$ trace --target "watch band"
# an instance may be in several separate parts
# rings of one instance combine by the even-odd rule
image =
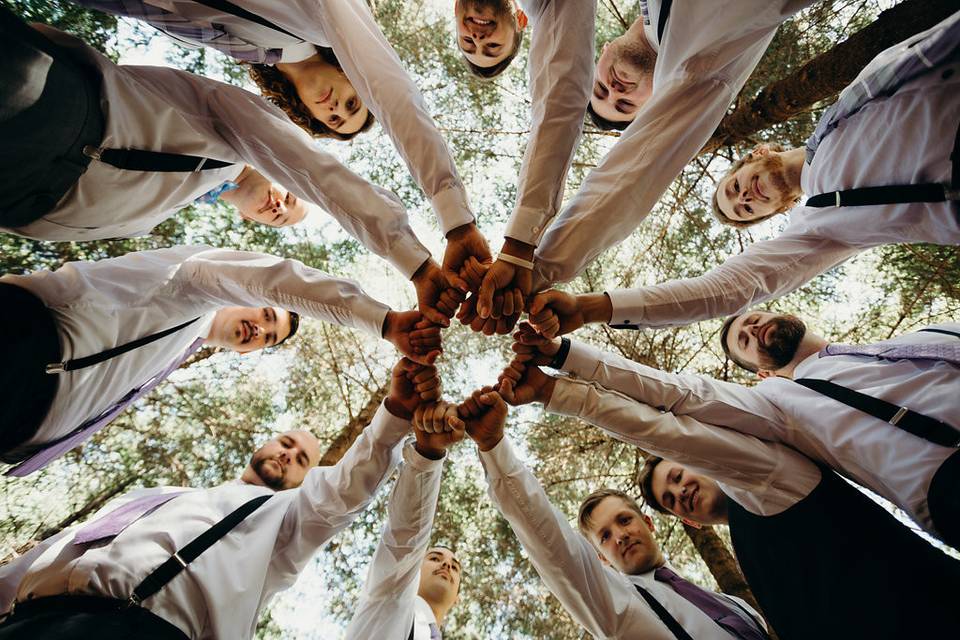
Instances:
[[[571,345],[570,339],[566,337],[562,337],[560,347],[548,365],[551,368],[559,370],[564,364],[569,352]]]

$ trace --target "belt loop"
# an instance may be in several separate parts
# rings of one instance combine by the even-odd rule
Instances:
[[[836,190],[835,195],[836,207],[841,207],[841,192]]]
[[[899,408],[895,415],[887,422],[892,425],[897,425],[898,423],[909,410],[907,407],[899,407]]]
[[[951,188],[946,185],[943,186],[944,198],[947,201],[955,201],[960,200],[960,188]]]

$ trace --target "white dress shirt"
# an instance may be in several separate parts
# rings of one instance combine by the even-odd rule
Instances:
[[[309,470],[300,488],[277,492],[235,529],[213,545],[179,575],[141,605],[196,639],[232,640],[253,637],[260,609],[278,592],[291,586],[317,550],[356,519],[400,461],[401,441],[410,428],[409,421],[395,418],[381,406],[371,423],[336,465]],[[26,554],[0,568],[0,611],[8,611],[12,602],[61,594],[102,596],[127,600],[139,582],[180,548],[248,500],[271,492],[264,487],[235,482],[204,490],[192,490],[173,499],[151,514],[136,521],[107,543],[72,544],[76,526],[46,540]],[[134,491],[100,509],[94,520],[133,499],[172,488],[154,488]]]
[[[517,201],[504,235],[536,246],[550,220],[556,215],[562,200],[565,180],[583,128],[583,121],[591,91],[595,34],[596,0],[520,0],[519,4],[528,16],[532,29],[528,68],[531,102],[531,131],[520,170]]]
[[[611,324],[631,324],[654,327],[681,324],[739,312],[761,302],[782,296],[869,247],[890,243],[919,242],[949,245],[960,245],[960,204],[950,202],[819,208],[798,206],[789,213],[790,223],[776,238],[753,244],[704,275],[651,286],[607,292],[613,307]],[[804,164],[800,183],[805,194],[812,195],[857,187],[936,182],[948,185],[951,179],[951,152],[957,132],[960,103],[960,62],[938,68],[904,85],[893,96],[876,98],[824,137],[811,164]]]
[[[927,493],[934,473],[956,449],[939,446],[785,378],[768,378],[753,388],[717,380],[707,376],[664,372],[586,345],[573,343],[563,369],[654,407],[786,445],[834,469],[896,504],[927,531],[936,535],[927,506]],[[954,424],[960,414],[960,368],[939,360],[890,360],[854,355],[819,357],[815,353],[795,367],[795,378],[820,378]],[[938,343],[953,339],[940,333],[916,332],[885,341],[892,344]],[[960,331],[960,323],[935,325],[953,331]]]
[[[596,382],[559,377],[546,410],[553,413],[575,417],[600,428],[615,438],[670,461],[681,464],[718,482],[721,489],[728,497],[756,515],[769,516],[781,513],[806,497],[820,482],[821,472],[809,459],[784,444],[766,441],[734,430],[705,423],[689,416],[676,416],[639,402],[625,394],[607,389]]]
[[[639,583],[674,617],[693,638],[730,640],[731,636],[698,608],[679,595],[669,586],[655,580],[653,570],[640,575],[627,576],[603,565],[591,543],[571,526],[566,516],[553,507],[535,476],[517,456],[507,435],[495,447],[479,454],[486,473],[491,499],[508,521],[542,580],[573,618],[596,638],[632,640],[677,640],[635,589]],[[759,617],[745,602],[733,598],[754,616]]]
[[[430,115],[421,93],[403,67],[397,55],[384,36],[364,0],[291,0],[283,3],[272,0],[234,0],[235,4],[314,44],[333,49],[339,63],[364,104],[376,117],[392,140],[415,180],[432,204],[444,233],[456,227],[474,221],[465,190],[449,149]],[[299,44],[292,47],[290,37],[267,28],[206,6],[179,0],[164,3],[164,8],[174,13],[189,10],[191,17],[221,25],[227,32],[239,35],[248,42],[268,48],[283,48],[283,60],[289,62],[302,60],[316,53],[312,47]],[[194,43],[215,47],[217,43]]]
[[[239,175],[245,162],[304,200],[320,205],[368,249],[390,261],[408,279],[430,255],[411,230],[405,210],[395,194],[367,182],[321,150],[309,136],[266,100],[241,88],[166,67],[117,65],[79,40],[49,27],[39,26],[40,32],[97,68],[102,75],[102,101],[106,124],[102,147],[156,150],[206,157],[239,163],[223,168],[192,173],[128,171],[94,160],[53,211],[28,225],[8,230],[27,237],[50,240],[91,240],[144,234],[204,193]]]
[[[734,2],[674,1],[655,65],[652,95],[603,160],[587,177],[576,196],[565,206],[544,237],[536,254],[538,286],[574,278],[603,251],[626,238],[645,218],[668,187],[712,135],[726,111],[764,53],[779,24],[814,0],[739,0]],[[658,10],[651,6],[651,27],[655,33]]]
[[[369,569],[359,604],[344,636],[346,640],[407,640],[413,626],[415,640],[430,640],[430,623],[436,624],[435,616],[427,603],[417,595],[422,564],[429,547],[440,486],[444,459],[430,460],[420,455],[411,442],[403,449],[404,463],[388,503],[386,523]]]
[[[183,352],[198,337],[206,337],[214,313],[223,306],[276,306],[315,318],[359,329],[380,338],[388,307],[368,297],[355,282],[333,277],[295,261],[252,252],[216,249],[201,245],[137,252],[98,262],[72,262],[55,271],[41,271],[22,276],[6,275],[0,281],[19,286],[38,296],[52,313],[59,335],[63,360],[87,356],[178,325],[199,316],[201,320],[159,340],[90,367],[58,374],[58,389],[49,412],[29,444],[45,443],[67,434],[116,403],[125,393],[149,380]]]

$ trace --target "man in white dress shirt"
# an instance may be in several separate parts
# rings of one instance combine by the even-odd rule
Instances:
[[[785,444],[834,469],[899,506],[927,532],[956,547],[960,546],[960,508],[955,491],[960,465],[957,449],[960,409],[960,323],[939,324],[872,345],[835,345],[807,330],[798,317],[752,312],[730,318],[722,331],[723,347],[734,361],[760,374],[762,381],[753,388],[701,375],[665,372],[591,346],[564,338],[551,366],[597,382],[608,388],[660,409]],[[545,341],[528,327],[517,334],[518,340],[534,346]]]
[[[662,411],[602,386],[596,379],[548,376],[539,368],[553,360],[561,340],[518,346],[518,356],[505,372],[503,390],[509,401],[541,402],[549,412],[573,417],[597,426],[612,437],[652,453],[637,480],[647,506],[677,516],[694,525],[727,524],[740,567],[773,629],[785,640],[815,638],[868,638],[941,637],[951,634],[960,617],[950,597],[952,585],[960,579],[960,563],[926,543],[853,486],[786,445]],[[905,565],[922,580],[911,580],[904,574]],[[876,561],[891,556],[902,560]]]
[[[370,566],[359,604],[345,634],[346,639],[440,640],[444,618],[458,601],[461,582],[461,564],[453,550],[439,545],[429,547],[440,486],[443,462],[448,448],[463,438],[465,426],[457,414],[457,406],[440,402],[434,405],[420,405],[414,416],[415,447],[405,450],[405,461],[387,506],[387,519]]]
[[[436,370],[403,360],[394,368],[389,394],[371,422],[335,466],[316,468],[321,455],[316,438],[303,430],[284,433],[257,450],[239,480],[205,490],[167,487],[137,490],[104,506],[88,523],[62,531],[0,569],[0,611],[15,610],[0,628],[0,638],[190,638],[194,640],[252,638],[260,610],[277,593],[291,585],[319,548],[354,521],[392,473],[402,456],[413,457],[412,445],[402,446],[417,407],[440,396]],[[268,499],[195,558],[188,551],[191,542],[224,516],[260,496]],[[167,561],[188,575],[146,576]],[[422,393],[417,391],[418,380],[434,382]],[[417,477],[430,471],[414,467],[408,472]]]
[[[959,12],[934,27],[878,54],[825,114],[806,148],[784,150],[761,143],[718,183],[714,206],[720,219],[741,228],[787,211],[790,221],[785,230],[775,238],[753,244],[702,276],[632,289],[609,291],[607,305],[593,294],[572,299],[563,293],[546,292],[530,306],[539,314],[538,322],[552,323],[550,308],[571,331],[577,324],[573,317],[582,305],[588,322],[608,322],[618,327],[657,327],[684,324],[740,311],[758,303],[787,294],[825,271],[871,247],[888,243],[919,242],[947,245],[960,245],[960,122],[957,115],[960,104],[960,16]],[[929,185],[934,193],[921,195],[907,193],[903,202],[858,199],[857,188]],[[805,205],[793,206],[802,193],[813,197]],[[843,202],[836,207],[837,190]]]
[[[727,3],[703,2],[667,2],[651,0],[641,3],[642,14],[626,34],[608,44],[598,60],[590,102],[592,112],[626,127],[619,140],[556,217],[546,209],[538,216],[514,214],[510,228],[526,246],[512,258],[535,263],[535,268],[498,261],[486,275],[497,292],[532,285],[524,294],[542,289],[550,283],[573,279],[603,251],[627,237],[647,216],[666,189],[709,138],[763,54],[779,25],[813,0],[743,0]],[[496,305],[488,307],[481,301],[477,308],[481,318],[494,317]]]
[[[317,204],[336,218],[344,229],[374,253],[390,261],[399,272],[414,283],[423,311],[435,322],[447,325],[454,309],[438,310],[440,295],[452,286],[410,227],[405,209],[395,194],[367,182],[318,148],[312,139],[266,100],[240,88],[168,67],[118,65],[73,37],[41,24],[32,29],[5,8],[0,11],[1,30],[29,59],[16,67],[25,74],[16,83],[23,89],[6,98],[3,107],[17,112],[7,120],[0,118],[0,132],[11,139],[11,152],[0,161],[0,226],[19,235],[48,240],[88,240],[143,234],[187,204],[237,178],[247,163],[289,190],[293,197]],[[73,103],[33,96],[37,92],[49,92],[46,68],[56,69],[69,67],[79,79],[74,94],[84,89],[91,95],[81,124],[64,132],[54,126]],[[56,135],[57,153],[42,154],[33,137],[48,130]],[[460,229],[469,221],[453,215],[444,231]],[[451,187],[437,201],[459,201],[461,192]],[[474,252],[465,245],[452,243],[448,250]]]
[[[554,509],[536,478],[517,455],[503,429],[508,407],[497,393],[487,387],[473,394],[459,408],[468,434],[478,445],[480,459],[486,472],[491,499],[511,525],[539,575],[573,618],[596,638],[675,640],[682,638],[757,639],[768,637],[758,615],[740,600],[702,589],[681,578],[665,561],[653,534],[653,522],[628,495],[608,490],[595,492],[582,503],[579,520],[582,536],[570,526],[567,516]]]
[[[32,454],[48,456],[54,446],[65,452],[103,426],[134,399],[165,377],[203,343],[244,352],[278,344],[289,335],[299,314],[358,329],[394,343],[404,353],[427,364],[440,355],[439,327],[428,327],[419,311],[397,312],[367,296],[355,282],[332,277],[297,261],[250,252],[216,249],[200,245],[139,252],[96,262],[72,262],[57,270],[0,277],[0,294],[8,311],[3,321],[7,334],[19,336],[1,370],[5,387],[18,402],[5,402],[0,409],[2,451],[11,462]]]

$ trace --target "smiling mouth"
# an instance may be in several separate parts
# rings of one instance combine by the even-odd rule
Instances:
[[[316,101],[316,104],[323,104],[327,102],[331,96],[333,92],[333,89],[334,88],[330,87],[324,96],[320,100]]]
[[[437,575],[446,580],[452,582],[452,578],[447,572],[440,570],[434,572],[434,575]]]
[[[773,329],[772,323],[767,323],[760,331],[759,335],[759,339],[762,345],[765,347],[769,346],[768,338]]]
[[[762,190],[760,185],[759,176],[754,176],[753,183],[753,189],[758,198],[765,200],[769,200]]]
[[[253,332],[253,328],[247,320],[241,320],[240,328],[241,330],[241,343],[246,344],[252,338]]]
[[[482,27],[488,27],[493,26],[497,23],[494,20],[490,19],[477,18],[472,16],[469,16],[464,19],[464,22],[468,22],[476,25]]]
[[[629,545],[625,548],[624,549],[621,555],[625,558],[630,552],[634,547],[640,546],[641,542],[634,542]]]

